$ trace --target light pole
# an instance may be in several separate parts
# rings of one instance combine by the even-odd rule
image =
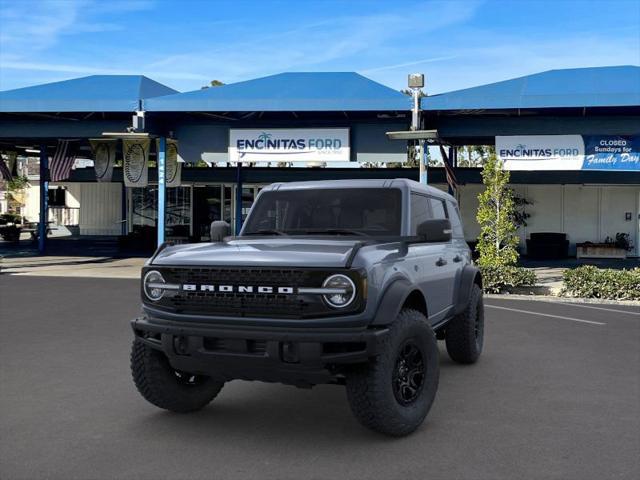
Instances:
[[[419,130],[420,126],[419,124],[420,96],[421,90],[424,86],[424,74],[416,73],[408,75],[408,86],[411,91],[413,100],[412,117],[411,130],[414,131]],[[425,147],[423,139],[419,139],[416,153],[419,165],[419,181],[423,184],[427,184],[427,171],[425,161],[424,149]]]

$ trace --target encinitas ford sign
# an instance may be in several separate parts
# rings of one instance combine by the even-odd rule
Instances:
[[[536,136],[496,136],[496,154],[504,163],[505,170],[581,170],[584,158],[584,142],[581,135],[540,135]]]
[[[344,161],[350,161],[349,128],[322,128],[320,129],[230,129],[230,138],[228,152],[230,162],[276,162],[317,161],[321,162]]]
[[[640,136],[582,135],[541,135],[537,136],[496,136],[496,154],[504,163],[505,170],[601,170],[640,171]]]

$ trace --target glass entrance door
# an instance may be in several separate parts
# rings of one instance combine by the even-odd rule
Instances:
[[[212,221],[222,219],[225,212],[224,192],[225,188],[221,185],[216,185],[212,186],[193,186],[193,241],[198,242],[208,242],[210,239],[210,226]]]
[[[242,222],[244,222],[255,199],[260,191],[265,185],[242,185]],[[234,230],[235,226],[236,211],[237,185],[233,185],[233,192],[231,214],[232,219],[231,224],[232,231]]]

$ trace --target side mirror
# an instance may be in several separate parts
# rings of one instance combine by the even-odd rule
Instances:
[[[430,219],[432,220],[427,220],[418,225],[417,230],[417,235],[423,242],[447,242],[451,240],[452,236],[452,229],[450,220],[446,219]]]

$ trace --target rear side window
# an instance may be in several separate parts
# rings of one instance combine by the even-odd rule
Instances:
[[[459,211],[456,205],[452,202],[447,202],[448,212],[452,227],[453,233],[453,237],[458,238],[464,238],[464,233],[462,224],[460,218]]]
[[[439,199],[430,197],[429,200],[431,208],[433,214],[433,218],[438,219],[448,219],[447,212],[445,206],[444,201]]]
[[[429,202],[429,198],[423,195],[412,193],[411,196],[411,235],[416,235],[417,231],[417,226],[421,223],[429,219],[433,218]]]

